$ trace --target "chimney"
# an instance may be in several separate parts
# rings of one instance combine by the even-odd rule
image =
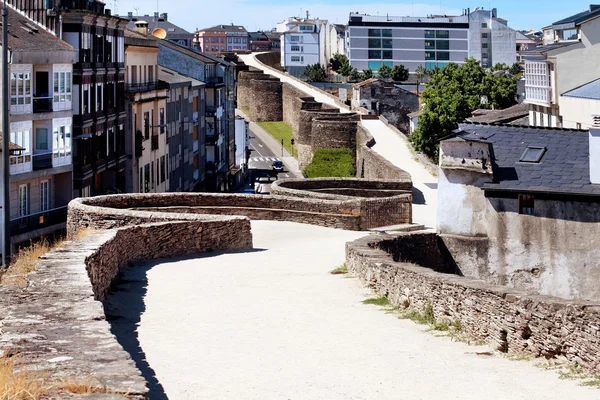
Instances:
[[[139,21],[135,23],[136,31],[137,32],[146,36],[148,35],[148,28],[149,24],[147,22],[143,21]]]
[[[132,21],[133,17],[133,12],[128,12],[127,16],[129,21]]]
[[[497,18],[497,8],[492,8],[491,12],[492,14],[492,18]]]
[[[590,180],[592,184],[600,184],[600,115],[596,114],[592,115],[593,123],[592,127],[589,130],[589,160],[590,176]]]
[[[159,18],[159,12],[154,12],[154,21],[157,21]]]
[[[164,21],[168,21],[168,13],[162,13],[161,16]]]

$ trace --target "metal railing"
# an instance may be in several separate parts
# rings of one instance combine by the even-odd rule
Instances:
[[[35,113],[48,112],[52,112],[53,110],[53,97],[34,97],[33,100],[33,112]]]
[[[34,231],[35,230],[54,225],[65,223],[67,218],[67,206],[57,208],[13,219],[10,222],[10,231],[12,235],[16,235]]]
[[[137,83],[131,83],[125,85],[125,91],[128,93],[142,93],[162,89],[167,89],[167,84],[163,82],[159,81],[153,81],[155,82]]]

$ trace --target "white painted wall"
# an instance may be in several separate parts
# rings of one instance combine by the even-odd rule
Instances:
[[[600,114],[600,100],[596,100],[570,97],[564,96],[560,96],[559,106],[560,108],[560,114],[563,119],[563,128],[575,128],[588,129],[593,126],[592,115]]]

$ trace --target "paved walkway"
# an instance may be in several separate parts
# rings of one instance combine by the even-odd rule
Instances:
[[[511,361],[499,356],[482,356],[475,353],[489,351],[487,347],[467,345],[436,336],[410,321],[398,319],[374,306],[361,304],[363,299],[373,296],[354,279],[327,273],[344,261],[344,243],[365,234],[284,222],[252,221],[255,252],[218,254],[201,258],[172,261],[158,261],[129,269],[109,301],[114,329],[134,341],[136,333],[140,346],[127,342],[134,359],[146,359],[158,382],[152,385],[151,399],[190,400],[341,399],[385,400],[390,399],[530,400],[599,399],[600,390],[581,386],[574,381],[559,379],[556,372],[543,370],[523,361]]]
[[[413,222],[431,229],[436,229],[437,199],[437,177],[433,176],[421,163],[416,160],[405,140],[379,120],[365,120],[361,122],[377,142],[373,149],[387,159],[393,164],[411,174],[414,186],[413,217]],[[340,108],[341,112],[348,112],[348,110],[341,108],[331,97],[324,94],[310,85],[302,82],[265,65],[256,60],[253,54],[248,55],[240,55],[241,59],[248,65],[258,68],[289,83],[314,97],[318,101]]]

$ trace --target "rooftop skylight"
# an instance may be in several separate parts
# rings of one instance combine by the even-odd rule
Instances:
[[[546,148],[542,147],[528,146],[525,151],[522,155],[519,161],[521,162],[534,163],[539,163],[544,154],[545,154]]]

